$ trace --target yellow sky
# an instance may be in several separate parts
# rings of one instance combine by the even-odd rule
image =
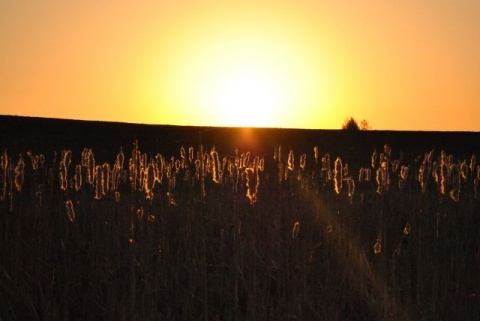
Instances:
[[[252,126],[314,128],[340,128],[345,118],[367,119],[374,129],[412,130],[457,130],[480,131],[480,0],[331,1],[104,1],[100,0],[66,1],[55,0],[31,1],[3,0],[0,5],[0,114],[161,124],[216,126]]]

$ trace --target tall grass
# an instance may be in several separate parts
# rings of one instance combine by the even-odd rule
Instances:
[[[338,154],[332,168],[328,152],[321,159],[316,146],[311,155],[301,154],[296,158],[293,149],[286,156],[278,146],[272,155],[255,155],[239,150],[223,155],[213,147],[180,147],[178,156],[152,155],[142,152],[139,143],[135,141],[127,160],[122,149],[107,162],[98,165],[92,149],[86,147],[79,156],[63,149],[59,163],[53,151],[39,155],[26,151],[27,158],[10,156],[5,149],[0,160],[0,208],[1,214],[0,247],[0,319],[5,320],[376,320],[478,320],[480,242],[478,238],[480,209],[478,185],[480,170],[473,155],[469,164],[443,152],[430,151],[413,159],[395,158],[394,150],[386,144],[382,153],[364,157],[371,167],[349,164],[360,171],[352,174]],[[371,170],[377,175],[371,180]]]

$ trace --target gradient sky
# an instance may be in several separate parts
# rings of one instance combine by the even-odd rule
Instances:
[[[480,0],[324,1],[164,1],[43,0],[1,0],[0,5],[0,114],[158,124],[217,126],[252,126],[339,129],[347,116],[368,120],[373,129],[480,131]]]

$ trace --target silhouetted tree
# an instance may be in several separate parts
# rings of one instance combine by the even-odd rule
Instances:
[[[342,127],[343,130],[368,130],[372,129],[368,121],[364,119],[358,125],[358,122],[352,117],[346,118],[343,124]]]
[[[350,117],[345,120],[342,126],[342,129],[345,130],[359,130],[360,128],[356,120],[352,117]]]
[[[363,130],[371,130],[372,128],[367,120],[363,119],[360,123],[360,129]]]

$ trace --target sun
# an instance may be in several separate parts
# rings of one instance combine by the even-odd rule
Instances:
[[[288,15],[286,11],[279,12],[277,18],[271,18],[268,11],[260,11],[256,13],[247,8],[241,7],[235,15],[213,14],[205,14],[201,18],[191,17],[192,24],[177,29],[175,36],[164,40],[164,51],[149,86],[152,97],[158,97],[158,105],[161,111],[158,115],[159,122],[173,122],[190,125],[232,127],[297,127],[314,126],[320,121],[325,121],[325,115],[334,111],[325,107],[329,105],[333,94],[328,76],[330,73],[321,41],[309,42],[309,34],[302,19],[292,21],[296,28],[286,28],[284,23]],[[194,21],[198,22],[195,28],[191,27]]]
[[[212,72],[206,81],[203,91],[204,95],[204,104],[210,108],[214,113],[213,117],[219,120],[221,126],[243,126],[258,127],[273,126],[279,123],[280,119],[284,113],[289,99],[287,95],[289,89],[285,82],[284,75],[279,74],[279,70],[274,70],[261,55],[256,57],[244,57],[240,59],[234,57],[217,64],[217,69]]]

